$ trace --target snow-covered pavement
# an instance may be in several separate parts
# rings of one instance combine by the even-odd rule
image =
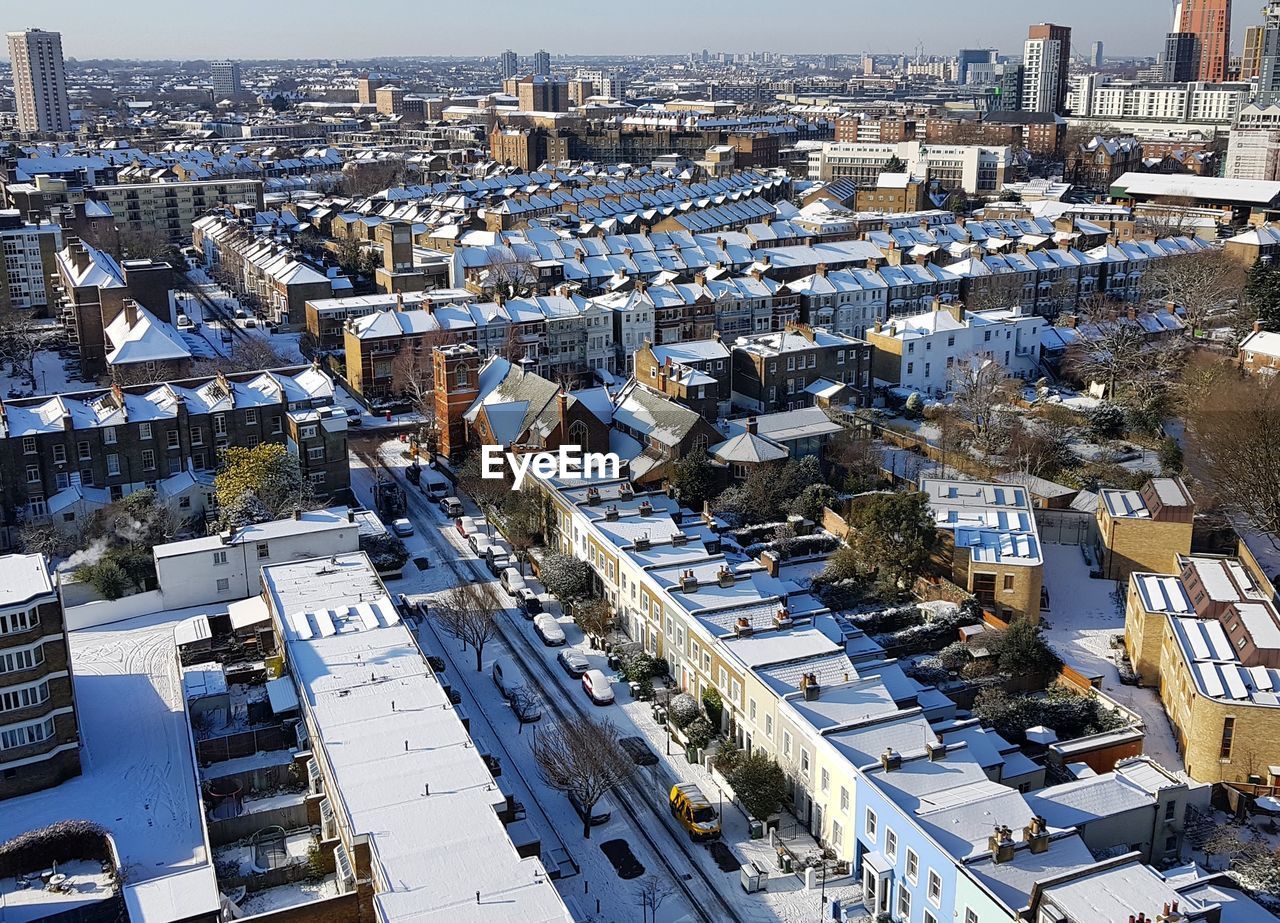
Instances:
[[[1045,635],[1064,660],[1103,677],[1102,692],[1141,716],[1145,726],[1144,752],[1170,771],[1181,771],[1183,767],[1171,726],[1158,695],[1153,689],[1121,684],[1111,645],[1112,637],[1124,632],[1124,606],[1115,599],[1116,581],[1091,579],[1081,546],[1045,544],[1043,548],[1045,561],[1044,582],[1050,596],[1051,610],[1046,619]]]

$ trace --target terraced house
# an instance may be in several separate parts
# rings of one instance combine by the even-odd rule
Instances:
[[[299,458],[302,473],[321,497],[349,487],[346,439],[346,412],[333,406],[333,383],[316,367],[297,367],[271,371],[240,373],[150,385],[109,388],[0,402],[0,482],[3,486],[0,526],[0,547],[11,548],[18,528],[25,523],[46,523],[73,531],[84,516],[135,490],[151,487],[183,517],[200,518],[214,507],[212,481],[220,450],[230,446],[252,447],[262,443],[281,443]]]

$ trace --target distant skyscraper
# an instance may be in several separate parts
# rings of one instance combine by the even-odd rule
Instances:
[[[960,49],[957,56],[957,69],[956,82],[963,85],[969,82],[968,77],[969,68],[973,65],[994,65],[997,53],[996,49]]]
[[[211,65],[211,88],[218,99],[232,97],[241,92],[241,67],[238,61],[213,61]]]
[[[1239,78],[1243,80],[1249,80],[1259,75],[1264,37],[1264,26],[1249,26],[1245,31],[1243,52],[1241,60],[1241,68]]]
[[[513,50],[505,50],[500,56],[500,70],[504,80],[516,76],[518,69],[518,54]]]
[[[1102,67],[1103,61],[1103,52],[1104,46],[1102,41],[1095,41],[1091,47],[1090,63],[1093,68],[1098,69]]]
[[[7,37],[14,84],[19,131],[26,133],[47,132],[67,132],[72,129],[66,86],[65,68],[60,33],[30,29],[24,32],[10,32]]]
[[[1231,0],[1181,0],[1175,10],[1174,32],[1196,34],[1199,42],[1199,65],[1197,80],[1219,82],[1226,80],[1230,56],[1230,34]]]
[[[1256,103],[1263,107],[1280,102],[1280,2],[1272,1],[1263,10],[1264,21],[1262,46],[1260,55],[1259,78]]]
[[[1200,70],[1199,63],[1200,39],[1194,33],[1173,32],[1166,35],[1161,77],[1164,82],[1182,83],[1197,80]]]
[[[551,73],[551,57],[550,53],[544,50],[538,50],[533,57],[533,73],[536,75],[549,76]]]
[[[1045,113],[1063,113],[1065,108],[1071,49],[1071,28],[1065,26],[1043,23],[1030,26],[1024,47],[1023,66],[1022,110]]]

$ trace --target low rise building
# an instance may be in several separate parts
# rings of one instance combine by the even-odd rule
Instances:
[[[920,490],[928,496],[929,508],[939,532],[939,548],[934,551],[935,564],[945,577],[973,595],[988,610],[1004,621],[1022,617],[1038,623],[1042,606],[1043,552],[1032,505],[1024,487],[1002,484],[926,478],[921,480]]]
[[[708,339],[655,346],[647,341],[636,351],[634,359],[634,378],[642,385],[658,392],[693,410],[712,423],[728,412],[731,396],[732,361],[730,352],[717,333]]]
[[[782,331],[739,338],[732,346],[732,398],[734,405],[758,413],[766,413],[832,404],[868,405],[871,397],[872,348],[863,340],[802,324],[789,324]]]
[[[1239,345],[1238,357],[1241,367],[1252,373],[1262,375],[1274,375],[1280,371],[1280,333],[1262,330],[1256,322],[1254,328]]]
[[[1190,554],[1195,508],[1195,503],[1181,478],[1151,478],[1139,491],[1110,489],[1102,489],[1096,513],[1099,563],[1103,579],[1126,581],[1133,571],[1166,572],[1172,568],[1178,555]]]

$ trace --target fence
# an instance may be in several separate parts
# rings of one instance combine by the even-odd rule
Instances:
[[[1074,545],[1093,545],[1096,528],[1096,519],[1092,513],[1070,509],[1051,509],[1037,508],[1033,511],[1042,542],[1049,544]]]
[[[296,741],[291,734],[287,735],[283,725],[274,725],[266,727],[197,741],[196,745],[197,759],[202,766],[246,756],[265,751],[285,750]]]

